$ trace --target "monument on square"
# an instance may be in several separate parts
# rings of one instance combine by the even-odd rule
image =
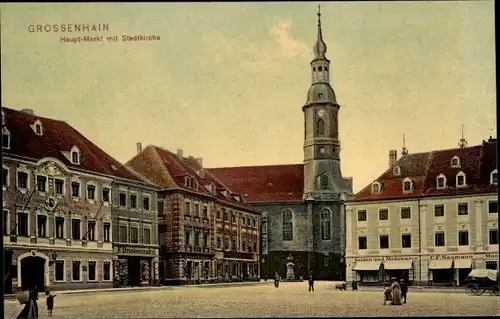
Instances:
[[[286,280],[292,281],[295,280],[294,269],[295,263],[294,265],[294,260],[293,255],[292,257],[291,254],[287,257],[287,261],[286,266],[287,267]]]

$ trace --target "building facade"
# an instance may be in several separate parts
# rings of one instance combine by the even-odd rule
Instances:
[[[260,216],[258,212],[246,204],[239,194],[233,193],[202,166],[202,160],[183,156],[182,149],[175,154],[159,147],[149,146],[143,150],[139,145],[139,153],[126,164],[131,168],[157,184],[162,189],[158,196],[158,228],[161,251],[160,257],[159,276],[162,282],[174,284],[199,283],[232,280],[255,280],[259,277],[260,223]]]
[[[114,255],[112,239],[113,222],[110,195],[113,190],[113,182],[117,179],[141,182],[138,178],[122,165],[105,153],[65,122],[36,116],[32,110],[19,111],[2,108],[3,222],[4,226],[3,233],[6,274],[4,284],[7,293],[26,289],[35,284],[39,290],[49,286],[54,289],[112,288],[114,278],[113,265]]]
[[[345,228],[344,199],[352,194],[352,179],[342,177],[340,162],[340,146],[338,121],[339,105],[334,91],[330,85],[330,62],[326,56],[327,47],[323,39],[320,14],[318,12],[318,27],[317,40],[313,48],[314,58],[310,63],[312,80],[307,96],[306,104],[302,108],[304,115],[304,164],[243,167],[215,168],[209,170],[228,187],[242,194],[244,199],[251,205],[263,213],[262,236],[262,271],[269,278],[277,271],[285,278],[287,258],[291,256],[294,261],[294,269],[295,277],[306,276],[311,270],[318,279],[343,279],[345,272],[345,251],[344,234]]]
[[[460,285],[473,268],[498,269],[498,203],[497,186],[496,139],[490,139],[480,145],[415,154],[409,154],[403,149],[403,155],[398,161],[396,151],[391,151],[389,155],[389,169],[376,180],[357,194],[347,204],[346,242],[347,256],[347,280],[355,279],[364,284],[380,284],[394,277],[403,278],[413,284],[434,285]]]

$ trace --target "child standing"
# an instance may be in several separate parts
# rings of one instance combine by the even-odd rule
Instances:
[[[46,293],[46,304],[47,308],[48,316],[52,316],[53,309],[54,305],[54,297],[57,295],[52,294],[50,291],[50,289],[47,289],[45,295]]]

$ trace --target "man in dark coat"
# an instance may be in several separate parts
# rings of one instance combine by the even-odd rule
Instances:
[[[408,287],[406,283],[402,278],[401,280],[400,286],[401,288],[401,293],[403,301],[403,303],[406,303],[407,295],[408,291]]]
[[[22,311],[19,314],[16,319],[38,319],[38,307],[37,303],[38,295],[37,287],[33,286],[29,291],[29,299]]]
[[[312,273],[309,276],[309,292],[312,292],[310,291],[314,292],[314,279]]]

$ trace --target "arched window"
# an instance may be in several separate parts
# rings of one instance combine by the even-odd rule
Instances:
[[[460,166],[460,158],[458,156],[454,156],[451,161],[451,166],[454,168],[459,168]]]
[[[288,209],[285,209],[282,214],[283,234],[282,233],[283,239],[283,241],[293,241],[293,214],[292,210]]]
[[[325,130],[325,124],[323,120],[321,119],[320,118],[317,122],[317,128],[316,126],[317,135],[323,135]]]
[[[320,219],[321,217],[321,236],[322,240],[331,240],[331,213],[329,209],[324,208],[323,210],[322,208]]]
[[[445,175],[441,174],[437,177],[436,182],[436,188],[440,189],[445,188],[446,188],[446,179]]]
[[[72,164],[80,164],[81,159],[80,158],[80,152],[78,148],[79,147],[73,146],[70,152],[71,156],[71,160]]]
[[[405,193],[409,193],[413,192],[413,183],[411,179],[407,178],[406,177],[403,181],[403,190]]]
[[[326,67],[323,69],[326,71],[328,71],[328,68]]]
[[[465,187],[466,185],[466,177],[465,173],[461,171],[456,176],[456,187]]]
[[[497,185],[497,169],[495,169],[491,172],[490,179],[490,184]]]
[[[379,182],[375,182],[373,183],[372,184],[372,194],[377,194],[381,192],[381,184]]]
[[[401,168],[399,166],[395,166],[393,169],[393,172],[394,176],[400,176],[401,174]]]
[[[314,68],[313,66],[313,72],[317,71],[316,70],[315,66]]]
[[[322,71],[322,67],[320,65],[318,68],[319,73],[320,72]]]
[[[11,136],[9,130],[5,127],[3,127],[2,132],[2,148],[6,149],[10,149],[10,138]]]
[[[328,176],[325,174],[321,175],[320,174],[319,179],[320,189],[325,190],[329,188],[329,183]]]

